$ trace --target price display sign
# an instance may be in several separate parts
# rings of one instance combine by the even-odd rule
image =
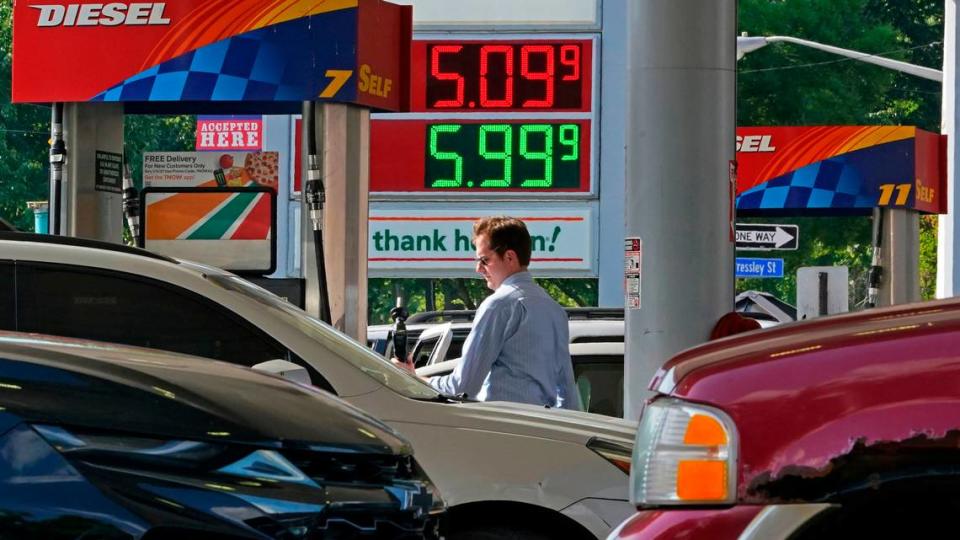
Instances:
[[[503,193],[560,194],[590,194],[592,189],[595,112],[593,83],[595,39],[549,38],[498,35],[495,39],[457,39],[446,36],[435,40],[415,39],[412,46],[411,89],[411,114],[376,115],[371,124],[371,153],[370,192],[448,194],[473,196]]]
[[[590,172],[591,136],[589,120],[487,120],[468,118],[453,120],[425,120],[375,121],[371,136],[371,191],[428,192],[467,192],[475,194],[501,191],[516,192],[588,192],[590,187]]]
[[[430,111],[518,110],[525,111],[580,111],[589,103],[589,57],[584,55],[590,50],[589,43],[574,42],[502,43],[433,43],[425,45],[426,81],[424,109]]]
[[[423,188],[430,189],[488,188],[529,190],[544,189],[576,189],[580,187],[581,175],[581,132],[585,130],[577,123],[519,122],[478,123],[457,123],[445,122],[427,124],[427,150]]]

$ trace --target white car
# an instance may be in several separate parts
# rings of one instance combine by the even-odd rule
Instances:
[[[111,341],[183,352],[252,366],[277,359],[306,367],[312,383],[333,393],[386,422],[411,441],[418,461],[437,485],[449,507],[448,539],[514,538],[602,538],[634,511],[628,500],[628,474],[636,423],[591,414],[518,404],[463,402],[441,395],[361,345],[272,294],[232,274],[211,267],[175,260],[126,247],[85,240],[18,233],[0,233],[0,328]],[[246,397],[255,403],[259,396],[252,394]]]
[[[462,353],[462,347],[472,327],[472,322],[449,322],[430,326],[419,331],[416,343],[411,350],[412,357],[415,367],[420,368],[433,364],[459,358]],[[569,322],[569,340],[571,344],[608,342],[613,343],[624,343],[624,321],[621,314],[620,319],[614,318],[586,319],[571,318]],[[449,328],[449,346],[441,351],[436,351],[437,343]]]
[[[613,417],[623,417],[623,381],[624,363],[623,321],[590,321],[589,325],[582,321],[570,320],[571,342],[569,349],[574,371],[574,377],[584,410]],[[414,359],[418,361],[417,375],[424,377],[449,375],[460,362],[459,356],[463,341],[455,348],[458,338],[454,327],[460,323],[444,323],[423,331],[413,352]]]

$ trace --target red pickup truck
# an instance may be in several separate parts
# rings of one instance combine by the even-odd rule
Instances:
[[[641,512],[616,529],[610,539],[641,540],[674,538],[699,539],[927,538],[953,530],[960,505],[960,298],[879,309],[783,325],[719,340],[685,351],[666,363],[650,383],[656,394],[644,405],[634,453],[630,496]]]

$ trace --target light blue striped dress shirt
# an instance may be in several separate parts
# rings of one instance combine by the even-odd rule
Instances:
[[[508,401],[579,410],[580,402],[576,389],[569,351],[569,325],[566,313],[533,279],[529,272],[518,272],[506,278],[493,294],[484,300],[477,311],[472,330],[464,343],[461,361],[451,374],[430,379],[430,385],[440,392],[452,395],[465,393],[471,398],[483,401]]]

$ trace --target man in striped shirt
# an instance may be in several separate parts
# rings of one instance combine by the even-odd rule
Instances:
[[[464,343],[461,361],[450,375],[428,378],[427,383],[440,392],[452,395],[463,394],[481,401],[509,401],[578,410],[580,405],[569,354],[568,321],[565,311],[538,285],[527,270],[531,254],[531,239],[524,223],[519,219],[507,217],[488,217],[474,224],[473,239],[476,250],[476,270],[494,292],[483,301],[477,311],[472,330]],[[396,362],[412,372],[413,364]]]

